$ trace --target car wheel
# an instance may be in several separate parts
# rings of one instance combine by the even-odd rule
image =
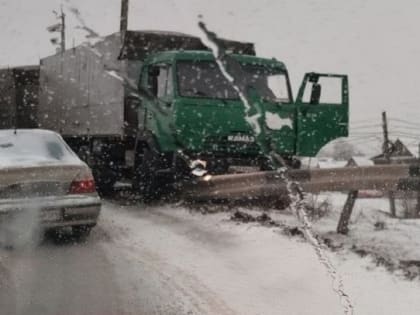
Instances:
[[[73,241],[72,238],[72,234],[69,233],[70,231],[68,227],[56,227],[54,228],[49,228],[45,230],[44,231],[44,240],[52,241],[54,244],[59,245],[63,245]]]
[[[75,238],[80,241],[83,240],[85,240],[89,235],[93,226],[89,225],[80,225],[78,226],[73,226],[72,229],[72,233]]]

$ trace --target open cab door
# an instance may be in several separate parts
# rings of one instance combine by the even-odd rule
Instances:
[[[296,156],[306,156],[310,157],[315,156],[324,145],[331,141],[340,137],[348,136],[349,106],[349,101],[348,80],[347,75],[312,73],[307,73],[299,90],[296,102],[297,118],[296,123],[297,129]]]

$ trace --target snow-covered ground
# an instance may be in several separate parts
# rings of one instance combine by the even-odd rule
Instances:
[[[139,204],[127,205],[115,201],[105,201],[99,223],[86,243],[76,244],[69,242],[57,243],[47,240],[38,247],[12,250],[0,248],[0,298],[1,314],[68,315],[92,314],[96,315],[151,314],[177,315],[184,314],[240,314],[335,315],[344,313],[330,277],[308,243],[302,237],[286,234],[297,223],[290,212],[269,211],[269,215],[281,226],[267,226],[256,222],[246,223],[231,220],[232,211],[202,213],[192,206],[167,204],[151,206]],[[355,314],[371,315],[420,314],[419,281],[406,279],[402,273],[391,272],[381,265],[377,266],[370,256],[363,257],[349,250],[350,246],[344,246],[339,250],[327,250],[327,254],[335,266],[343,281],[345,292],[349,295]],[[395,225],[386,224],[386,230],[374,231],[360,213],[372,217],[366,209],[374,207],[371,201],[367,201],[368,208],[359,204],[354,219],[358,225],[352,224],[348,243],[365,241],[366,245],[383,244],[384,248],[390,244],[397,250],[398,238],[408,245],[408,239],[398,236],[407,224],[411,227],[403,233],[416,233],[415,223],[394,221]],[[334,238],[334,211],[316,223],[315,228],[322,237]],[[376,234],[388,231],[396,234],[387,243],[385,234],[381,240],[372,237]],[[261,210],[253,208],[249,213],[261,214]],[[336,202],[341,198],[334,196]]]
[[[111,235],[120,243],[129,248],[131,258],[140,260],[144,259],[145,247],[154,258],[153,265],[169,278],[169,285],[184,287],[188,291],[193,292],[206,302],[203,312],[209,314],[341,314],[341,309],[338,299],[332,290],[330,282],[321,265],[317,263],[310,248],[305,243],[292,241],[275,231],[264,228],[241,225],[237,225],[230,221],[226,213],[209,216],[194,213],[182,208],[168,206],[141,210],[136,206],[121,209],[129,216],[122,216],[109,204],[104,207],[106,224],[111,227]],[[110,226],[108,220],[112,220],[114,227]],[[118,232],[123,226],[125,233]]]
[[[137,206],[121,206],[118,210],[114,204],[106,202],[102,224],[108,228],[111,236],[118,245],[126,248],[128,258],[141,261],[153,257],[152,266],[168,277],[168,285],[180,287],[187,291],[194,291],[203,301],[203,313],[234,314],[342,314],[343,310],[335,293],[330,279],[311,248],[303,239],[287,236],[282,228],[261,226],[257,223],[244,224],[231,221],[232,212],[219,212],[204,215],[192,209],[187,209],[181,206],[165,206],[145,208]],[[420,313],[419,282],[405,280],[401,275],[389,273],[384,267],[376,266],[370,258],[362,258],[348,250],[328,253],[343,279],[345,291],[349,294],[355,309],[355,314],[416,314]],[[278,214],[278,219],[291,224],[293,219],[289,213]],[[149,257],[143,256],[146,251]]]
[[[384,198],[357,199],[349,225],[350,231],[346,237],[335,233],[341,210],[347,197],[344,193],[329,193],[318,196],[311,200],[316,204],[328,204],[328,210],[322,217],[314,219],[313,228],[320,238],[327,242],[331,248],[344,251],[350,250],[362,256],[367,255],[369,259],[385,266],[397,274],[402,273],[411,279],[420,275],[420,219],[402,219],[404,213],[399,213],[398,218],[392,218],[389,214],[389,200]],[[292,212],[286,210],[281,212],[277,211],[269,211],[269,215],[273,220],[289,227],[300,226]],[[403,211],[403,201],[397,200],[397,210]]]

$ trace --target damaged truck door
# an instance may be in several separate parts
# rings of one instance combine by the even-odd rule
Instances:
[[[348,136],[348,118],[349,104],[348,81],[347,75],[311,73],[307,73],[299,90],[296,101],[297,119],[297,132],[296,155],[301,156],[315,156],[322,147],[331,141],[340,137],[344,137]]]

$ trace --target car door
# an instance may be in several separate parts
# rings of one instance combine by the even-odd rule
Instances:
[[[298,94],[296,101],[296,107],[297,115],[296,124],[297,128],[296,155],[301,156],[315,156],[324,145],[337,138],[348,136],[349,106],[349,102],[348,79],[346,75],[334,74],[306,73]]]

